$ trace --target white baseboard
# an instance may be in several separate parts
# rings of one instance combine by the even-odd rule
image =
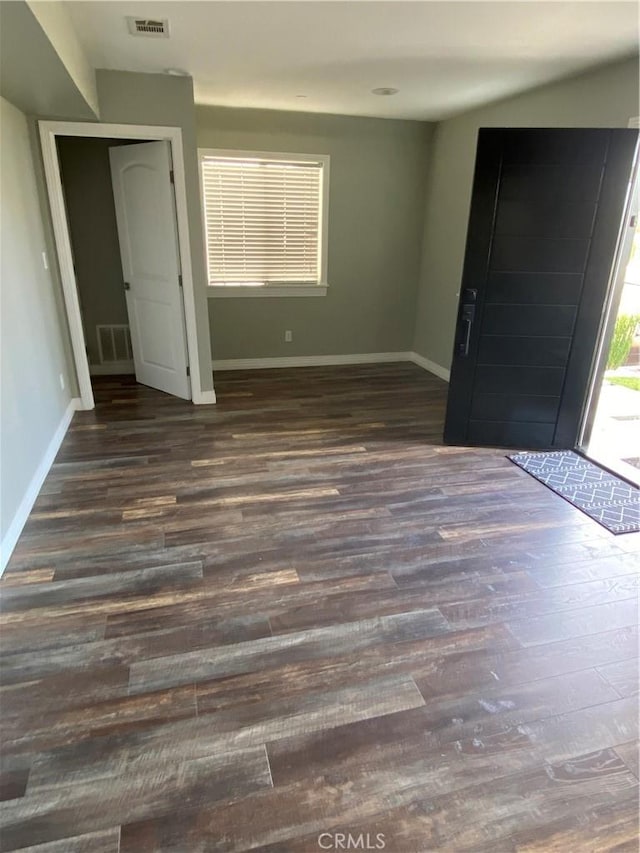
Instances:
[[[430,372],[447,382],[450,382],[450,370],[412,351],[410,360],[415,364]]]
[[[414,352],[382,352],[375,353],[336,355],[302,356],[248,359],[212,360],[212,367],[214,371],[267,369],[318,366],[327,366],[403,362],[411,362],[432,373],[438,377],[448,382],[450,377],[450,371],[438,364]]]
[[[0,543],[0,576],[4,570],[7,564],[42,486],[65,436],[75,411],[82,408],[81,398],[71,398],[61,420],[32,478],[10,525]]]
[[[96,364],[91,364],[89,368],[90,375],[110,375],[135,374],[135,370],[133,361],[116,361],[116,362]]]
[[[411,360],[411,352],[383,352],[377,353],[334,355],[302,356],[246,359],[213,360],[212,365],[213,371],[267,369],[318,366],[352,365],[359,364],[401,362]]]

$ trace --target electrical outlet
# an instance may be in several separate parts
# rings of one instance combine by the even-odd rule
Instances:
[[[64,376],[61,372],[59,375],[60,386],[63,391],[65,388],[65,381]]]
[[[286,330],[285,333],[285,342],[292,342],[293,338],[292,331],[290,330]]]

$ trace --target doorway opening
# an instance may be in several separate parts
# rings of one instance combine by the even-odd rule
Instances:
[[[182,293],[180,259],[177,245],[171,157],[167,142],[59,136],[57,145],[83,330],[91,375],[134,374],[139,383],[184,399],[190,399],[189,370]]]
[[[613,269],[611,293],[593,373],[593,379],[579,449],[590,458],[640,486],[640,247],[639,186],[637,175],[623,225],[618,251]]]
[[[101,139],[59,135],[56,142],[82,325],[92,384],[94,377],[102,375],[135,375],[129,318],[124,287],[120,246],[118,235],[109,156],[109,148],[133,144],[136,140],[107,138]]]
[[[216,402],[213,392],[201,392],[197,346],[196,323],[181,129],[177,128],[39,121],[44,166],[65,303],[82,409],[95,408],[90,375],[110,372],[103,362],[113,360],[119,372],[133,368],[139,381],[197,403]],[[64,137],[103,142],[101,155],[108,157],[116,215],[121,290],[125,291],[126,316],[122,315],[122,292],[118,308],[113,301],[107,322],[95,323],[94,298],[81,297],[76,272],[78,245],[72,246],[71,224],[63,182]],[[90,173],[83,178],[87,189],[95,177]],[[92,239],[101,242],[99,224]],[[173,372],[177,385],[166,379]],[[157,211],[165,212],[162,223]],[[165,258],[170,246],[172,258]]]

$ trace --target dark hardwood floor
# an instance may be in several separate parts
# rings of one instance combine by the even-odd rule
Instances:
[[[636,851],[638,847],[638,534],[613,536],[493,450],[443,447],[441,441],[446,385],[411,364],[219,374],[217,407],[196,407],[120,378],[96,381],[96,411],[77,413],[0,585],[3,753],[0,849],[64,853],[116,853],[381,849],[394,853],[432,851]]]

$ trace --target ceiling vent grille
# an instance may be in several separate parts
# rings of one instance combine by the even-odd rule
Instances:
[[[148,19],[133,17],[127,17],[127,22],[129,31],[132,35],[137,36],[160,38],[169,38],[169,24],[168,19]]]

